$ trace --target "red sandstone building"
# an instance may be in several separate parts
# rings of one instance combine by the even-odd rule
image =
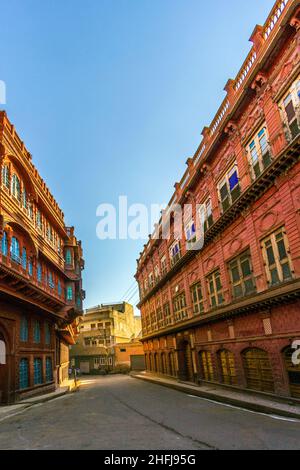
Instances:
[[[255,27],[251,39],[253,46],[236,78],[228,81],[225,88],[227,95],[210,126],[204,128],[202,141],[193,158],[187,161],[188,167],[169,204],[193,204],[193,214],[181,221],[186,235],[184,240],[177,239],[175,233],[172,240],[156,240],[151,237],[139,259],[136,277],[139,284],[144,348],[147,370],[198,383],[209,382],[300,398],[300,366],[293,365],[291,358],[293,341],[300,338],[300,62],[300,13],[299,0],[281,0],[276,3],[264,25]],[[201,251],[188,251],[187,246],[195,234],[196,204],[204,204],[205,209],[201,216],[205,233],[205,244]]]
[[[68,378],[69,356],[68,345],[73,344],[76,331],[76,317],[82,314],[82,302],[84,294],[82,289],[81,272],[83,268],[82,249],[74,234],[74,229],[65,226],[64,215],[34,166],[30,155],[4,112],[0,112],[0,155],[1,167],[0,196],[1,246],[0,259],[0,403],[11,403],[31,395],[52,391],[56,385]]]

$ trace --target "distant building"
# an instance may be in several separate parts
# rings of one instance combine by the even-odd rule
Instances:
[[[69,360],[69,345],[73,343],[76,330],[76,317],[82,314],[82,302],[84,295],[82,288],[81,271],[84,266],[81,243],[74,235],[74,228],[65,226],[63,213],[33,164],[31,156],[4,112],[0,112],[0,162],[1,166],[0,199],[0,403],[12,403],[28,396],[49,392],[68,378]]]
[[[140,338],[134,338],[128,343],[123,343],[115,344],[113,350],[114,348],[115,368],[117,369],[122,367],[127,368],[131,370],[145,370],[145,358],[144,354],[143,345],[139,339]]]
[[[76,340],[76,344],[70,347],[70,355],[75,365],[83,373],[96,373],[102,370],[112,371],[116,366],[114,345],[121,343],[125,345],[129,343],[141,333],[141,321],[140,317],[134,315],[134,311],[133,306],[125,302],[113,304],[103,304],[86,310],[84,315],[79,320],[78,329],[79,333]]]

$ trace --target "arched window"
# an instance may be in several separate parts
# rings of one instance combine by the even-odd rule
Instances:
[[[5,187],[9,189],[10,185],[10,182],[9,169],[8,165],[4,165],[2,171],[2,182]]]
[[[0,363],[1,365],[5,365],[6,363],[6,346],[4,341],[2,340],[0,340]]]
[[[35,358],[34,361],[34,385],[38,385],[43,383],[42,370],[42,360],[39,358]]]
[[[22,358],[19,363],[19,388],[21,389],[25,389],[29,387],[29,362],[27,358]]]
[[[8,250],[7,235],[5,231],[3,233],[1,245],[2,254],[5,256],[7,256],[8,252]]]
[[[66,250],[65,258],[66,264],[67,264],[71,265],[72,263],[72,259],[71,250],[69,249]]]
[[[12,181],[12,193],[15,198],[20,202],[21,200],[21,184],[19,179],[16,174],[13,174]]]
[[[29,341],[28,340],[28,321],[26,317],[24,315],[21,319],[20,328],[20,341],[25,342]]]
[[[40,263],[38,263],[37,266],[37,278],[38,282],[42,282],[42,267]]]
[[[248,388],[251,389],[267,392],[274,392],[274,384],[272,371],[271,366],[267,352],[263,350],[255,348],[246,350],[242,354],[243,360],[246,379]]]
[[[207,351],[200,351],[199,354],[199,359],[201,367],[202,378],[207,381],[214,381],[215,379],[211,353]]]
[[[22,254],[22,266],[25,271],[27,268],[27,252],[25,247],[23,247]]]
[[[46,382],[51,382],[53,380],[52,365],[52,361],[51,357],[47,357],[46,360]]]
[[[11,244],[11,256],[12,260],[20,264],[21,263],[20,254],[20,248],[19,241],[16,237],[12,237]]]

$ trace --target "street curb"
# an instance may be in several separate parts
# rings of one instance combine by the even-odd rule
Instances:
[[[34,400],[30,401],[30,399],[26,401],[27,400],[22,401],[20,404],[31,406],[38,404],[44,403],[48,401],[55,400],[53,399],[59,398],[71,392],[69,390],[65,390],[65,391],[57,393],[55,396],[42,396],[34,398]]]
[[[192,395],[202,398],[212,400],[219,403],[223,403],[253,411],[271,415],[283,416],[283,417],[296,419],[300,420],[300,409],[299,413],[295,413],[265,405],[245,401],[234,398],[222,396],[209,392],[204,391],[199,388],[199,391],[193,387],[185,386],[184,384],[180,384],[167,382],[150,377],[145,377],[138,375],[131,374],[131,377],[158,385],[159,385]]]
[[[20,408],[11,412],[9,411],[2,416],[2,418],[0,414],[0,423],[7,419],[18,415],[24,412],[24,411],[32,406],[32,405],[27,404],[29,405],[20,405],[19,404]]]
[[[15,405],[20,407],[19,409],[15,409],[10,412],[9,409],[1,418],[1,412],[0,415],[0,423],[5,420],[12,417],[16,416],[22,413],[26,410],[37,405],[45,403],[55,399],[60,398],[68,394],[73,393],[79,390],[80,383],[76,385],[78,386],[72,388],[71,386],[69,390],[65,390],[56,394],[57,395],[50,396],[46,395],[44,396],[36,397],[31,401],[25,401],[25,400]]]

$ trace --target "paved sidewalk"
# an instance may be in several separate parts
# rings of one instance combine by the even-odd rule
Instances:
[[[294,403],[292,398],[289,404],[289,399],[273,397],[253,392],[250,393],[223,387],[213,384],[204,384],[199,386],[166,378],[145,372],[139,373],[131,373],[131,377],[164,386],[192,395],[207,399],[258,412],[298,419],[300,419],[300,404]]]
[[[16,415],[22,413],[26,409],[38,404],[41,404],[46,402],[63,396],[68,393],[75,391],[80,385],[79,380],[77,383],[77,387],[75,387],[74,381],[70,380],[62,387],[57,388],[54,392],[49,393],[28,398],[23,400],[16,404],[12,405],[4,406],[0,406],[0,422],[8,418]]]

